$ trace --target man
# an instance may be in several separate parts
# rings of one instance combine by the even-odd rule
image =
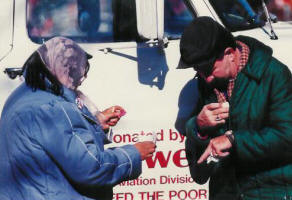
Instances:
[[[181,60],[183,64],[180,68],[193,67],[198,73],[198,97],[195,115],[186,122],[186,149],[191,175],[197,183],[203,184],[210,178],[209,184],[210,200],[229,200],[244,199],[253,200],[292,199],[292,82],[290,70],[282,63],[272,56],[272,49],[253,38],[242,36],[235,37],[218,23],[209,17],[197,17],[185,30],[180,41]]]
[[[116,124],[119,118],[124,112],[122,108],[118,106],[112,107],[99,114],[90,112],[78,95],[77,89],[86,76],[89,69],[88,54],[73,41],[62,37],[56,37],[49,40],[37,49],[30,57],[24,65],[25,82],[12,93],[6,102],[2,112],[0,123],[0,199],[17,200],[67,200],[71,199],[78,200],[111,200],[113,196],[112,187],[125,180],[135,179],[141,174],[142,160],[152,156],[156,145],[152,142],[139,142],[133,145],[126,145],[116,148],[103,149],[105,144],[110,142],[103,131]]]

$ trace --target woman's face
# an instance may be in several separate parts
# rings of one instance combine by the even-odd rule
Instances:
[[[81,85],[86,78],[87,78],[87,74],[89,70],[90,66],[89,62],[88,61],[87,59],[86,66],[84,68],[80,68],[80,71],[78,72],[74,72],[74,69],[71,71],[73,77],[74,76],[73,74],[77,73],[76,74],[76,79],[74,79],[73,85],[76,85],[76,88]]]

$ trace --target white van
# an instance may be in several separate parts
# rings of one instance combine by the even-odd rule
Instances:
[[[196,16],[209,16],[219,22],[232,31],[234,35],[248,35],[256,38],[273,48],[276,57],[291,68],[292,64],[292,56],[289,54],[292,42],[292,22],[272,22],[263,8],[263,19],[266,23],[265,27],[260,27],[248,20],[247,13],[236,0],[105,0],[2,0],[0,8],[0,69],[6,73],[0,73],[0,110],[11,91],[24,80],[16,75],[22,72],[16,68],[21,68],[27,58],[38,46],[51,37],[59,35],[71,38],[76,41],[88,52],[94,57],[90,60],[91,67],[87,79],[82,86],[81,90],[91,98],[101,110],[113,105],[121,105],[128,112],[114,129],[113,146],[137,142],[141,135],[153,133],[157,134],[157,151],[154,156],[143,163],[143,173],[137,180],[124,182],[114,188],[114,199],[153,199],[157,200],[186,199],[208,199],[208,185],[198,185],[194,183],[189,174],[184,148],[184,136],[178,133],[176,119],[183,119],[187,117],[195,101],[195,90],[191,80],[195,74],[192,69],[180,70],[176,69],[179,63],[179,40],[184,27]],[[182,92],[188,95],[186,99],[179,98]],[[10,80],[7,75],[11,78],[18,77],[14,80]]]

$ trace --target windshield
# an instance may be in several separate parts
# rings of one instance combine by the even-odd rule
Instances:
[[[27,28],[28,34],[32,41],[40,43],[54,36],[65,36],[79,42],[103,42],[144,41],[138,36],[136,21],[136,9],[135,0],[51,0],[27,0]],[[180,36],[185,26],[191,21],[193,17],[188,9],[184,4],[183,0],[165,0],[165,34],[170,38],[176,38]]]
[[[236,31],[249,29],[262,26],[264,25],[264,21],[260,18],[256,19],[256,11],[249,5],[248,1],[244,0],[209,0],[210,3],[213,7],[222,21],[226,28],[227,28],[231,31]]]

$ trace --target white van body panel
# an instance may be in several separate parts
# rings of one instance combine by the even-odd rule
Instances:
[[[201,194],[202,199],[207,199],[208,193],[208,184],[200,185],[188,181],[182,182],[176,180],[180,179],[188,180],[190,176],[185,158],[184,145],[184,137],[178,134],[174,126],[178,111],[179,96],[186,83],[194,77],[195,73],[192,69],[181,70],[175,69],[178,65],[180,56],[179,49],[179,40],[169,40],[166,48],[157,47],[153,48],[144,47],[148,44],[139,44],[132,42],[79,44],[94,57],[90,60],[91,67],[87,78],[80,89],[102,110],[113,105],[121,105],[128,113],[122,118],[117,126],[113,128],[116,142],[109,146],[117,146],[137,141],[137,136],[143,132],[158,132],[157,154],[164,155],[166,166],[162,166],[158,161],[153,159],[154,167],[149,167],[149,163],[143,162],[143,173],[140,178],[143,184],[135,184],[131,182],[127,185],[120,185],[114,188],[115,194],[114,199],[150,199],[149,195],[156,195],[158,199],[190,199]],[[17,0],[15,5],[14,38],[12,51],[6,57],[0,61],[0,67],[2,71],[7,67],[21,67],[33,51],[40,46],[29,39],[26,28],[26,2]],[[272,25],[279,39],[271,40],[267,34],[260,28],[244,31],[235,32],[234,35],[247,35],[258,39],[273,48],[274,56],[292,69],[291,45],[292,41],[292,24],[287,22],[279,22]],[[12,36],[12,0],[2,0],[0,10],[0,23],[2,27],[0,33],[0,60],[10,48]],[[0,73],[0,111],[8,96],[23,80],[19,79],[11,81],[4,73]],[[196,12],[197,16],[210,16],[222,24],[214,9],[206,0],[193,0],[189,2]],[[271,31],[268,24],[264,27],[268,32]],[[106,52],[106,48],[111,48],[114,52]],[[124,135],[131,136],[121,141]],[[155,180],[155,184],[150,184],[150,180]],[[119,192],[122,197],[118,197]],[[169,182],[165,182],[166,178]]]

